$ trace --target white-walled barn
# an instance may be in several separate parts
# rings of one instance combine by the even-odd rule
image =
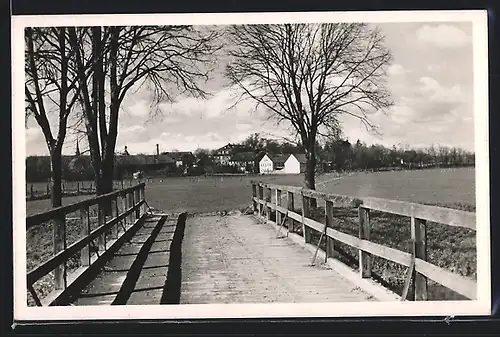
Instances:
[[[284,167],[284,173],[291,174],[297,174],[305,172],[306,164],[306,158],[304,154],[291,154],[285,162]]]
[[[270,157],[267,154],[263,156],[259,163],[259,172],[262,173],[271,173],[274,169],[274,164]]]

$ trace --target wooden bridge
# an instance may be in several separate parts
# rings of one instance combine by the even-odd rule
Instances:
[[[53,228],[54,254],[27,273],[28,304],[40,306],[162,304],[295,302],[304,303],[324,302],[428,300],[428,279],[433,280],[469,299],[476,299],[476,282],[430,263],[427,258],[427,227],[435,223],[475,230],[475,213],[397,201],[372,198],[360,199],[314,191],[296,187],[252,182],[252,208],[245,212],[206,215],[170,214],[155,212],[147,206],[144,183],[101,196],[27,217],[27,230],[51,221]],[[372,217],[375,212],[391,213],[409,218],[411,231],[409,253],[371,240]],[[376,257],[394,262],[404,267],[404,284],[399,294],[382,285],[373,271]],[[351,216],[348,212],[356,212],[355,235],[341,231],[340,222]],[[347,246],[358,252],[357,269],[342,257]],[[318,206],[324,205],[324,216],[315,214],[311,207],[313,198]],[[53,285],[44,293],[41,283]],[[298,198],[301,210],[295,206]],[[79,234],[70,236],[76,229]]]

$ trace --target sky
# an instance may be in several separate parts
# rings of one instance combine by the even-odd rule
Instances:
[[[378,127],[378,134],[368,132],[358,120],[348,116],[342,116],[341,120],[344,136],[354,144],[358,139],[366,143],[393,146],[427,147],[432,144],[437,145],[457,146],[474,151],[474,125],[472,39],[472,24],[467,22],[453,23],[432,23],[376,23],[385,36],[385,43],[393,55],[393,61],[389,69],[388,86],[395,104],[389,111],[372,114],[370,121]],[[204,100],[180,96],[175,103],[163,103],[157,106],[152,106],[149,92],[146,87],[129,93],[123,103],[119,121],[119,130],[116,149],[121,152],[126,145],[130,153],[155,153],[157,143],[162,151],[193,151],[198,148],[214,149],[229,143],[236,143],[257,132],[265,137],[278,139],[289,138],[291,133],[282,127],[278,127],[268,120],[266,111],[259,110],[255,111],[251,102],[243,102],[228,110],[234,101],[234,95],[224,86],[225,82],[220,71],[216,71],[208,83],[212,95]],[[26,155],[48,155],[47,147],[40,129],[34,118],[30,118],[25,129],[26,143]],[[63,148],[63,154],[74,154],[76,133],[70,130]],[[84,141],[79,147],[84,150],[86,146]]]

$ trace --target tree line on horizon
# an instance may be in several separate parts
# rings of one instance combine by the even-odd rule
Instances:
[[[399,147],[394,146],[388,147],[377,144],[369,145],[359,140],[352,144],[348,139],[339,138],[328,140],[323,144],[317,144],[316,149],[318,165],[315,173],[322,173],[334,171],[379,170],[399,168],[414,169],[432,167],[462,167],[475,165],[475,154],[460,147],[451,146],[432,145],[425,148]],[[275,155],[282,154],[304,154],[304,146],[299,142],[295,143],[262,137],[258,133],[254,133],[241,142],[234,144],[239,145],[232,150],[231,157],[237,158],[238,154],[252,152],[254,156],[254,166],[250,171],[258,174],[258,163],[265,154]],[[233,167],[223,167],[214,161],[213,156],[218,149],[204,149],[200,148],[194,151],[194,160],[188,158],[182,165],[189,169],[194,166],[199,167],[199,170],[190,170],[190,174],[195,175],[209,172],[222,173],[235,173],[240,171]],[[62,179],[68,181],[81,181],[94,180],[94,175],[90,160],[79,160],[74,156],[62,156]],[[50,160],[49,156],[27,156],[26,161],[26,177],[28,182],[46,182],[51,178]],[[115,167],[114,178],[119,179],[123,177],[119,171],[119,167]],[[184,170],[178,170],[174,173],[181,175]],[[140,152],[137,156],[148,155]]]

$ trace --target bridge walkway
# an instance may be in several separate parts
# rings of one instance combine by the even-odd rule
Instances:
[[[125,242],[113,256],[104,266],[94,279],[73,298],[72,305],[129,305],[142,304],[153,305],[160,304],[165,290],[169,261],[170,246],[176,227],[177,217],[157,216],[147,217],[132,238]]]
[[[182,249],[182,280],[180,304],[251,303],[287,302],[292,303],[377,301],[375,298],[344,277],[338,272],[328,267],[318,258],[312,266],[312,254],[306,249],[288,238],[277,238],[277,233],[274,227],[258,221],[253,215],[238,214],[225,216],[196,216],[187,218]]]

